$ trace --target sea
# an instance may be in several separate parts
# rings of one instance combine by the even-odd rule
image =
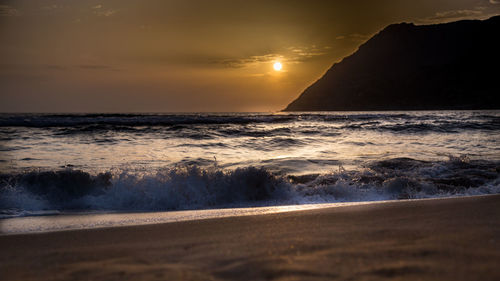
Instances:
[[[12,233],[137,224],[276,212],[368,202],[496,194],[500,193],[500,111],[431,111],[248,113],[124,114],[0,114],[0,233]]]

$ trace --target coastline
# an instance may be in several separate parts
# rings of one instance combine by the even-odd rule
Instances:
[[[411,199],[402,199],[346,202],[328,203],[318,203],[287,205],[244,207],[236,207],[205,209],[179,210],[152,212],[86,212],[64,213],[57,212],[45,214],[0,218],[0,236],[72,231],[95,229],[138,226],[145,225],[161,224],[213,219],[230,218],[245,216],[256,216],[291,212],[310,211],[318,209],[340,208],[344,207],[392,203],[401,203],[415,201],[442,200],[465,197],[475,197],[496,196],[493,194],[488,195],[467,195],[443,197],[438,197]]]
[[[421,279],[458,280],[498,280],[500,276],[500,220],[500,195],[407,201],[328,208],[263,215],[233,217],[147,225],[0,236],[0,271],[3,280],[117,280],[130,279],[153,280],[165,279],[178,280],[268,280],[289,279],[310,280],[355,279],[382,279],[391,278],[409,280]]]

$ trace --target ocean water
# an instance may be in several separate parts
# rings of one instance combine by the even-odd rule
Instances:
[[[491,194],[500,193],[500,111],[421,111],[417,112],[347,112],[309,113],[159,114],[0,114],[0,218],[5,218],[59,214],[101,214],[121,212],[163,211],[282,206],[304,204],[373,201]]]

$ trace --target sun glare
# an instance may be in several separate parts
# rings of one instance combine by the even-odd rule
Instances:
[[[282,64],[279,62],[275,62],[273,66],[274,70],[276,71],[280,71],[282,68]]]

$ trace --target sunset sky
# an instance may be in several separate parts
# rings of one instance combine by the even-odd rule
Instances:
[[[447,22],[462,19],[483,19],[500,13],[500,0],[426,0],[416,1],[392,0],[288,1],[190,0],[170,1],[166,0],[138,1],[119,0],[39,1],[0,1],[0,112],[111,112],[276,111],[282,109],[328,69],[334,63],[356,50],[359,45],[388,24],[406,21],[421,24]],[[273,67],[276,62],[282,63],[282,70],[276,71]]]

